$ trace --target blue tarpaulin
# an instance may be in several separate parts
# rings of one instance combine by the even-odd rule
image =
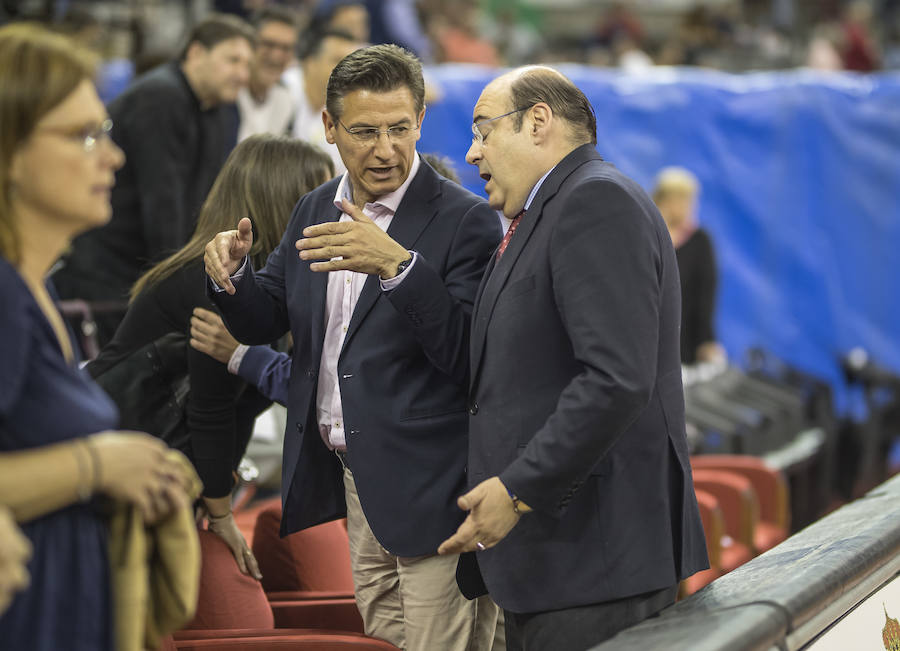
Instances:
[[[700,222],[714,238],[719,270],[717,333],[733,360],[740,361],[749,347],[762,346],[796,366],[825,378],[836,387],[839,406],[847,407],[837,359],[853,347],[863,346],[878,363],[900,372],[900,273],[897,269],[900,245],[900,75],[821,74],[805,71],[735,75],[691,69],[656,69],[641,77],[610,70],[573,66],[559,68],[585,92],[597,113],[599,153],[650,191],[655,174],[664,166],[681,165],[693,171],[701,181]],[[440,66],[426,73],[443,91],[442,99],[429,105],[418,150],[450,156],[467,188],[483,195],[483,182],[463,159],[471,140],[471,114],[481,89],[498,71],[475,66]]]

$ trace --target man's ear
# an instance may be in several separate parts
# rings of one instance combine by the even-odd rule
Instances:
[[[185,63],[194,61],[208,52],[208,48],[198,41],[194,41],[188,45],[184,59]]]
[[[542,142],[548,135],[554,118],[552,110],[546,102],[539,102],[532,107],[530,114],[531,118],[529,127],[532,136],[536,142]]]
[[[335,144],[335,130],[337,126],[336,121],[332,118],[327,110],[322,110],[322,119],[325,131],[326,141],[330,144]]]

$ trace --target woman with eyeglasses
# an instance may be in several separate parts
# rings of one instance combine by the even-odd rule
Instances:
[[[204,485],[202,504],[209,521],[209,529],[221,537],[229,547],[241,572],[261,579],[255,558],[232,517],[231,502],[235,471],[247,447],[256,415],[271,403],[227,369],[226,364],[187,346],[195,308],[215,309],[207,295],[207,278],[203,262],[204,246],[216,233],[233,227],[236,216],[248,216],[254,224],[254,245],[249,254],[255,268],[261,268],[284,234],[293,206],[304,194],[334,176],[331,158],[311,144],[291,138],[268,135],[254,135],[241,142],[228,157],[201,209],[194,234],[185,246],[147,271],[132,287],[129,309],[111,341],[89,365],[87,370],[105,386],[109,386],[108,373],[112,370],[119,377],[127,377],[138,352],[175,332],[185,335],[166,357],[186,359],[189,386],[184,407],[185,425],[169,443],[181,449],[191,459]],[[117,398],[125,421],[160,436],[166,435],[129,406],[130,395]],[[159,228],[167,227],[161,219]]]
[[[14,596],[11,605],[0,618],[0,646],[8,649],[99,651],[114,649],[106,525],[93,496],[109,497],[135,504],[146,522],[155,522],[177,508],[187,508],[186,478],[177,464],[166,458],[166,445],[146,434],[114,430],[118,420],[116,407],[79,367],[72,341],[45,279],[52,264],[77,234],[107,222],[111,214],[109,193],[124,155],[108,138],[109,121],[93,84],[94,67],[91,57],[67,39],[31,24],[0,27],[0,307],[0,504],[9,509],[31,544],[32,556],[27,567],[31,585]]]

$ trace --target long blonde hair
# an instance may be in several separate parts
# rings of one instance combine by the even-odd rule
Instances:
[[[19,149],[29,138],[40,120],[49,112],[61,103],[86,79],[93,79],[97,60],[94,55],[65,36],[51,32],[36,24],[20,23],[0,27],[0,254],[15,266],[20,262],[20,240],[12,210],[13,185],[10,176],[13,158]]]
[[[333,162],[329,156],[311,144],[285,136],[254,135],[241,142],[230,154],[202,206],[194,234],[185,246],[150,269],[137,280],[130,292],[131,301],[144,290],[160,282],[185,265],[201,257],[207,244],[219,232],[234,229],[241,217],[250,217],[253,227],[254,242],[250,254],[254,267],[259,268],[281,240],[294,205],[302,196],[334,175]]]

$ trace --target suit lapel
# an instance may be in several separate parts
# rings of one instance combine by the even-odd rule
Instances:
[[[474,311],[471,340],[471,364],[470,387],[475,388],[480,369],[488,327],[495,305],[518,258],[521,254],[543,214],[544,206],[558,191],[563,182],[568,178],[577,167],[590,160],[601,159],[593,145],[584,145],[567,155],[546,178],[528,209],[523,216],[502,257],[497,261],[495,255],[488,267],[476,300]]]
[[[436,215],[439,204],[435,201],[440,195],[440,185],[438,175],[422,160],[417,174],[408,188],[395,214],[387,231],[388,235],[407,249],[413,249],[421,234]],[[344,343],[345,348],[377,301],[381,294],[380,279],[375,275],[368,275],[353,312]]]

